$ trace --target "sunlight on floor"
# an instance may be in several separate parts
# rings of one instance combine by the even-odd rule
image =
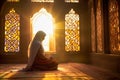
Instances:
[[[28,80],[94,80],[92,77],[80,71],[79,71],[76,69],[70,66],[65,64],[66,65],[61,64],[63,65],[60,64],[58,67],[58,70],[50,71],[32,71],[28,72],[18,71],[26,65],[18,65],[14,66],[16,65],[12,66],[12,65],[7,68],[10,68],[6,71],[0,72],[0,79],[13,79]]]

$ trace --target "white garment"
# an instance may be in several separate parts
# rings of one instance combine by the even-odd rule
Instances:
[[[33,63],[39,49],[42,44],[39,40],[35,39],[30,43],[30,44],[28,48],[28,62],[27,66],[28,68],[32,66]]]
[[[36,56],[38,51],[42,44],[42,42],[45,36],[45,33],[41,31],[37,32],[37,33],[31,42],[28,48],[28,63],[26,67],[27,68],[29,69],[32,65]],[[44,49],[43,50],[44,52]],[[42,54],[43,54],[43,53],[42,52]]]

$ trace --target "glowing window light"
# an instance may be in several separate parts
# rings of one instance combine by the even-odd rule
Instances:
[[[18,52],[19,51],[20,39],[20,16],[16,13],[14,9],[11,9],[9,13],[6,15],[5,16],[5,42],[4,51],[7,52]]]
[[[116,54],[120,54],[117,52],[120,52],[120,29],[119,16],[120,16],[119,13],[119,4],[117,0],[110,0],[108,6],[109,4],[109,7],[108,11],[109,9],[108,15],[109,13],[109,29],[110,35],[109,33],[110,37],[110,52]]]
[[[30,0],[33,2],[54,2],[54,0]]]
[[[102,24],[103,21],[102,14],[101,1],[102,0],[98,0],[96,10],[96,29],[97,33],[96,34],[97,46],[96,45],[97,49],[97,52],[103,52],[103,47],[104,49],[103,44],[104,44],[103,41],[104,43],[103,38],[103,32],[104,34],[103,29],[103,22]]]
[[[7,2],[19,2],[19,0],[7,0]]]
[[[32,20],[32,24],[33,30],[32,28],[33,32],[33,37],[35,35],[37,31],[41,30],[45,32],[46,34],[45,40],[43,42],[43,46],[46,52],[53,51],[55,51],[55,47],[54,40],[55,42],[53,33],[54,31],[53,30],[54,24],[53,26],[54,20],[51,14],[46,11],[46,9],[42,8],[40,11],[34,14],[31,20]],[[49,46],[53,45],[52,46],[52,47]]]
[[[79,27],[79,15],[74,13],[76,12],[72,9],[71,9],[69,13],[65,15],[65,50],[68,51],[80,51],[80,39],[79,34],[80,36]]]
[[[65,0],[65,2],[67,2],[78,3],[80,1],[78,0]]]

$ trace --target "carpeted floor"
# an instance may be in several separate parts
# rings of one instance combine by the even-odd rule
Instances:
[[[113,74],[108,71],[98,68],[96,68],[96,67],[84,64],[72,63],[66,63],[62,64],[59,64],[58,69],[59,70],[51,71],[40,71],[24,72],[18,70],[20,70],[26,66],[25,64],[0,64],[0,80],[5,80],[3,79],[8,80],[120,80],[119,75],[117,74]]]

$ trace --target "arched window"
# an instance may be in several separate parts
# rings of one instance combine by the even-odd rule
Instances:
[[[120,30],[119,17],[118,8],[118,4],[117,0],[109,0],[109,28],[110,32],[109,30],[110,34],[109,32],[110,36],[110,52],[114,53],[120,51]]]
[[[32,36],[34,36],[35,35],[37,31],[41,30],[45,32],[46,34],[45,40],[43,42],[43,46],[46,52],[55,52],[55,42],[54,27],[54,19],[50,13],[49,14],[45,8],[43,8],[38,11],[40,12],[35,13],[31,19],[32,25],[32,34],[33,32]]]
[[[75,12],[72,8],[69,13],[65,15],[65,50],[68,51],[80,51],[80,35],[79,37],[80,33],[79,30],[80,32],[79,27],[79,15],[75,13]]]
[[[5,15],[5,41],[4,46],[5,44],[4,49],[4,51],[7,52],[19,52],[20,48],[19,45],[20,47],[20,16],[16,13],[14,9],[11,9],[8,14]]]

